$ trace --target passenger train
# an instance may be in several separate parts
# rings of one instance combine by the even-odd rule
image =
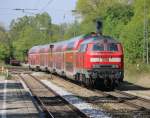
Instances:
[[[32,69],[40,70],[44,71],[48,71],[52,73],[56,73],[60,75],[74,80],[82,83],[88,86],[102,86],[110,89],[114,89],[116,85],[123,81],[124,75],[124,57],[122,44],[120,43],[116,40],[108,36],[101,35],[96,33],[90,33],[90,34],[78,36],[70,39],[68,40],[48,44],[35,46],[30,49],[28,53],[28,58],[29,68]]]

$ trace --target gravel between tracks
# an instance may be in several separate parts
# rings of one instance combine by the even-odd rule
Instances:
[[[66,118],[70,117],[73,118],[82,118],[81,113],[79,116],[79,113],[70,107],[70,104],[69,104],[63,100],[58,96],[48,89],[43,85],[32,77],[26,74],[22,74],[21,76],[25,79],[22,80],[24,80],[32,92],[32,94],[36,95],[41,100],[42,100],[44,104],[47,108],[52,114],[54,117],[59,118],[61,117]]]
[[[45,79],[57,85],[57,86],[61,87],[67,91],[68,91],[74,94],[83,99],[93,99],[106,98],[103,94],[99,94],[95,92],[92,90],[87,89],[73,83],[67,81],[55,76],[54,75],[52,80],[50,77],[50,74],[46,74],[42,72],[33,72],[33,75],[37,77],[42,80]],[[134,108],[129,105],[127,105],[123,103],[115,103],[117,102],[113,103],[111,102],[109,103],[105,102],[105,103],[100,102],[96,104],[91,104],[95,107],[100,107],[98,108],[103,109],[109,112],[109,111],[111,112],[112,111],[117,112],[119,113],[124,112],[125,115],[125,111],[127,113],[138,110]],[[128,91],[128,93],[130,93],[134,95],[141,96],[141,94],[136,94],[136,92],[132,91]],[[143,97],[150,98],[146,96],[145,96]],[[121,113],[120,115],[122,115]],[[146,116],[145,118],[147,118]],[[131,116],[132,118],[132,115]]]
[[[95,93],[94,91],[81,87],[80,86],[70,82],[66,81],[55,76],[54,77],[53,79],[48,78],[50,77],[50,75],[39,73],[33,73],[34,76],[36,76],[41,79],[46,79],[59,86],[72,93],[83,99],[93,99],[104,98],[105,96],[101,94]],[[122,103],[99,103],[97,104],[93,104],[93,106],[99,107],[101,109],[105,109],[107,111],[122,111],[120,112],[124,111],[128,111],[137,110],[134,108],[129,106]]]

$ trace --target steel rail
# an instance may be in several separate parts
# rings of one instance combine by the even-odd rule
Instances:
[[[115,92],[126,96],[126,97],[130,97],[127,99],[123,98],[113,95],[112,95],[109,93],[103,92],[105,91],[97,90],[93,90],[97,93],[99,93],[105,95],[106,97],[110,97],[116,99],[119,103],[123,103],[128,105],[132,107],[134,107],[141,111],[141,110],[144,111],[150,111],[150,107],[149,109],[143,106],[137,105],[137,104],[132,102],[132,100],[140,100],[145,102],[146,101],[147,103],[147,100],[150,105],[150,101],[146,99],[142,98],[141,98],[137,96],[132,95],[118,90],[115,90]]]
[[[136,96],[119,90],[114,89],[116,90],[113,90],[117,93],[121,94],[128,97],[128,99],[123,99],[125,98],[118,97],[114,95],[112,95],[103,91],[97,91],[97,89],[96,92],[97,92],[106,96],[106,98],[111,98],[115,99],[118,103],[123,103],[127,105],[138,109],[139,111],[150,112],[150,108],[146,108],[145,106],[138,105],[138,101],[137,103],[133,103],[132,100],[139,100],[139,102],[143,102],[141,101],[146,102],[149,104],[150,104],[150,100]],[[55,92],[49,88],[45,85],[39,80],[33,76],[28,73],[27,74],[31,76],[37,80],[47,88],[50,89],[48,90]],[[91,102],[93,101],[89,102],[95,104],[96,103],[97,105],[98,102],[93,103],[95,102]],[[63,78],[63,81],[68,81],[66,79],[64,80]],[[90,88],[84,87],[85,88],[89,89]],[[95,89],[92,89],[94,92],[95,90]],[[52,75],[55,76],[57,75]],[[59,77],[61,76],[56,76]],[[84,86],[79,86],[82,87]],[[73,83],[75,83],[74,81]],[[57,94],[56,92],[55,94]],[[88,117],[87,115],[86,117]]]
[[[50,111],[49,111],[40,98],[36,95],[34,93],[26,81],[25,81],[23,76],[19,75],[19,76],[25,83],[31,92],[34,97],[39,103],[41,106],[43,110],[46,114],[46,117],[49,118],[54,118],[54,117]]]
[[[116,90],[114,91],[120,94],[133,97],[138,99],[139,100],[150,103],[150,100],[148,99],[143,98],[132,94],[130,94],[126,92],[118,90]]]
[[[123,103],[132,107],[134,107],[140,110],[146,111],[150,111],[150,107],[148,110],[146,107],[138,105],[132,102],[132,101],[130,103],[130,100],[139,100],[145,102],[146,102],[150,104],[150,100],[139,97],[125,92],[118,90],[115,89],[114,92],[121,94],[129,98],[126,98],[126,99],[115,96],[100,90],[94,89],[89,88],[85,86],[82,86],[78,83],[68,79],[61,79],[64,81],[72,82],[72,83],[80,86],[81,87],[86,88],[90,90],[94,91],[105,96],[107,97],[105,98],[112,98],[116,100],[116,102]],[[92,101],[89,101],[89,103],[97,104],[98,102],[93,103],[95,102]],[[55,75],[54,75],[52,75],[60,78],[62,77]],[[108,103],[112,101],[110,100],[108,100]],[[115,101],[112,102],[115,103]],[[107,100],[106,101],[107,103]]]
[[[148,102],[150,105],[150,100],[146,99],[133,95],[132,95],[128,93],[123,92],[115,89],[114,91],[117,93],[121,94],[125,96],[126,96],[126,100],[125,98],[118,97],[105,92],[100,90],[94,89],[89,88],[85,86],[82,86],[76,82],[71,81],[73,80],[65,79],[61,79],[64,81],[72,82],[72,83],[80,86],[81,87],[86,88],[90,90],[94,91],[100,94],[105,96],[107,98],[112,98],[113,100],[114,101],[108,100],[105,101],[109,103],[112,102],[110,103],[115,103],[115,99],[117,104],[117,102],[119,103],[123,103],[127,105],[135,108],[139,110],[137,111],[146,111],[150,112],[150,107],[148,110],[146,107],[138,105],[137,104],[132,102],[131,100],[140,100],[144,102]],[[89,101],[89,103],[97,104],[101,102],[102,103],[101,99],[100,101],[95,101],[97,102],[93,101]],[[52,75],[60,78],[62,77],[54,75]]]
[[[51,89],[47,86],[34,76],[30,74],[27,74],[36,80],[50,91],[60,98],[64,101],[66,102],[64,103],[66,103],[76,112],[82,116],[80,117],[89,118],[89,116],[88,116],[78,109],[71,104],[65,99],[58,94],[53,90]]]

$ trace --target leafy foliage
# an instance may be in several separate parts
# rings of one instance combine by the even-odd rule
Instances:
[[[6,45],[9,43],[8,34],[2,25],[1,27],[0,25],[0,60],[3,60],[7,58],[10,52],[9,51],[9,47]]]
[[[25,16],[16,20],[16,21],[13,20],[10,27],[11,27],[10,36],[11,34],[12,45],[14,50],[13,57],[18,58],[20,60],[24,60],[27,50],[33,46],[36,45],[48,43],[52,40],[51,37],[52,32],[51,27],[51,20],[50,16],[46,13],[41,13],[43,14],[38,14],[35,16]]]
[[[58,41],[67,39],[77,35],[83,34],[91,32],[96,31],[95,24],[95,20],[103,20],[103,34],[112,36],[118,40],[123,43],[125,55],[125,60],[130,63],[135,63],[142,62],[144,45],[143,46],[144,40],[144,17],[147,22],[148,36],[150,37],[150,8],[148,5],[150,4],[150,0],[84,0],[78,0],[76,6],[76,11],[81,17],[82,21],[80,22],[76,21],[71,24],[66,24],[66,23],[58,25],[51,23],[51,17],[47,13],[37,14],[34,16],[26,16],[19,18],[16,20],[12,20],[9,33],[5,31],[4,27],[0,27],[0,49],[1,47],[0,54],[0,61],[10,57],[13,58],[17,58],[21,60],[25,60],[25,56],[26,56],[25,52],[30,48],[35,45],[43,44]],[[144,8],[146,8],[146,16],[144,13]],[[144,7],[144,1],[146,2]],[[150,43],[150,38],[148,39]]]
[[[144,17],[145,19],[144,12],[144,1],[138,0],[78,0],[76,8],[78,12],[78,13],[82,15],[81,29],[82,29],[86,32],[93,31],[94,29],[94,24],[93,22],[95,19],[102,20],[104,25],[103,28],[103,34],[105,35],[109,35],[119,40],[123,43],[125,54],[125,60],[130,63],[133,63],[142,62],[144,45],[143,46],[144,38],[143,36],[144,32]],[[146,16],[147,22],[147,26],[149,34],[148,34],[150,37],[150,8],[148,5],[150,4],[150,0],[145,0]]]

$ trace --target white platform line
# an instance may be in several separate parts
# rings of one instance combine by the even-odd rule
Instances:
[[[29,92],[30,95],[33,96],[31,92],[27,86],[23,81],[24,80],[20,80],[20,84],[21,83],[23,87],[26,92]]]
[[[7,95],[6,97],[7,92],[6,94],[7,90],[6,91],[7,87],[7,81],[6,79],[4,83],[3,96],[3,108],[2,106],[3,110],[2,111],[1,110],[2,118],[6,118],[6,101]]]
[[[75,107],[79,109],[81,112],[85,114],[91,118],[110,118],[107,114],[106,115],[102,109],[98,109],[94,107],[90,104],[83,100],[77,97],[73,94],[67,91],[62,88],[57,86],[58,85],[55,85],[51,82],[47,80],[41,80],[44,84],[50,88],[62,97],[71,104]]]
[[[21,83],[25,91],[29,93],[31,98],[32,102],[34,105],[36,109],[39,113],[40,118],[44,118],[43,115],[44,117],[42,110],[37,103],[38,102],[34,102],[36,101],[35,98],[34,98],[32,93],[26,84],[23,80],[20,80]]]

